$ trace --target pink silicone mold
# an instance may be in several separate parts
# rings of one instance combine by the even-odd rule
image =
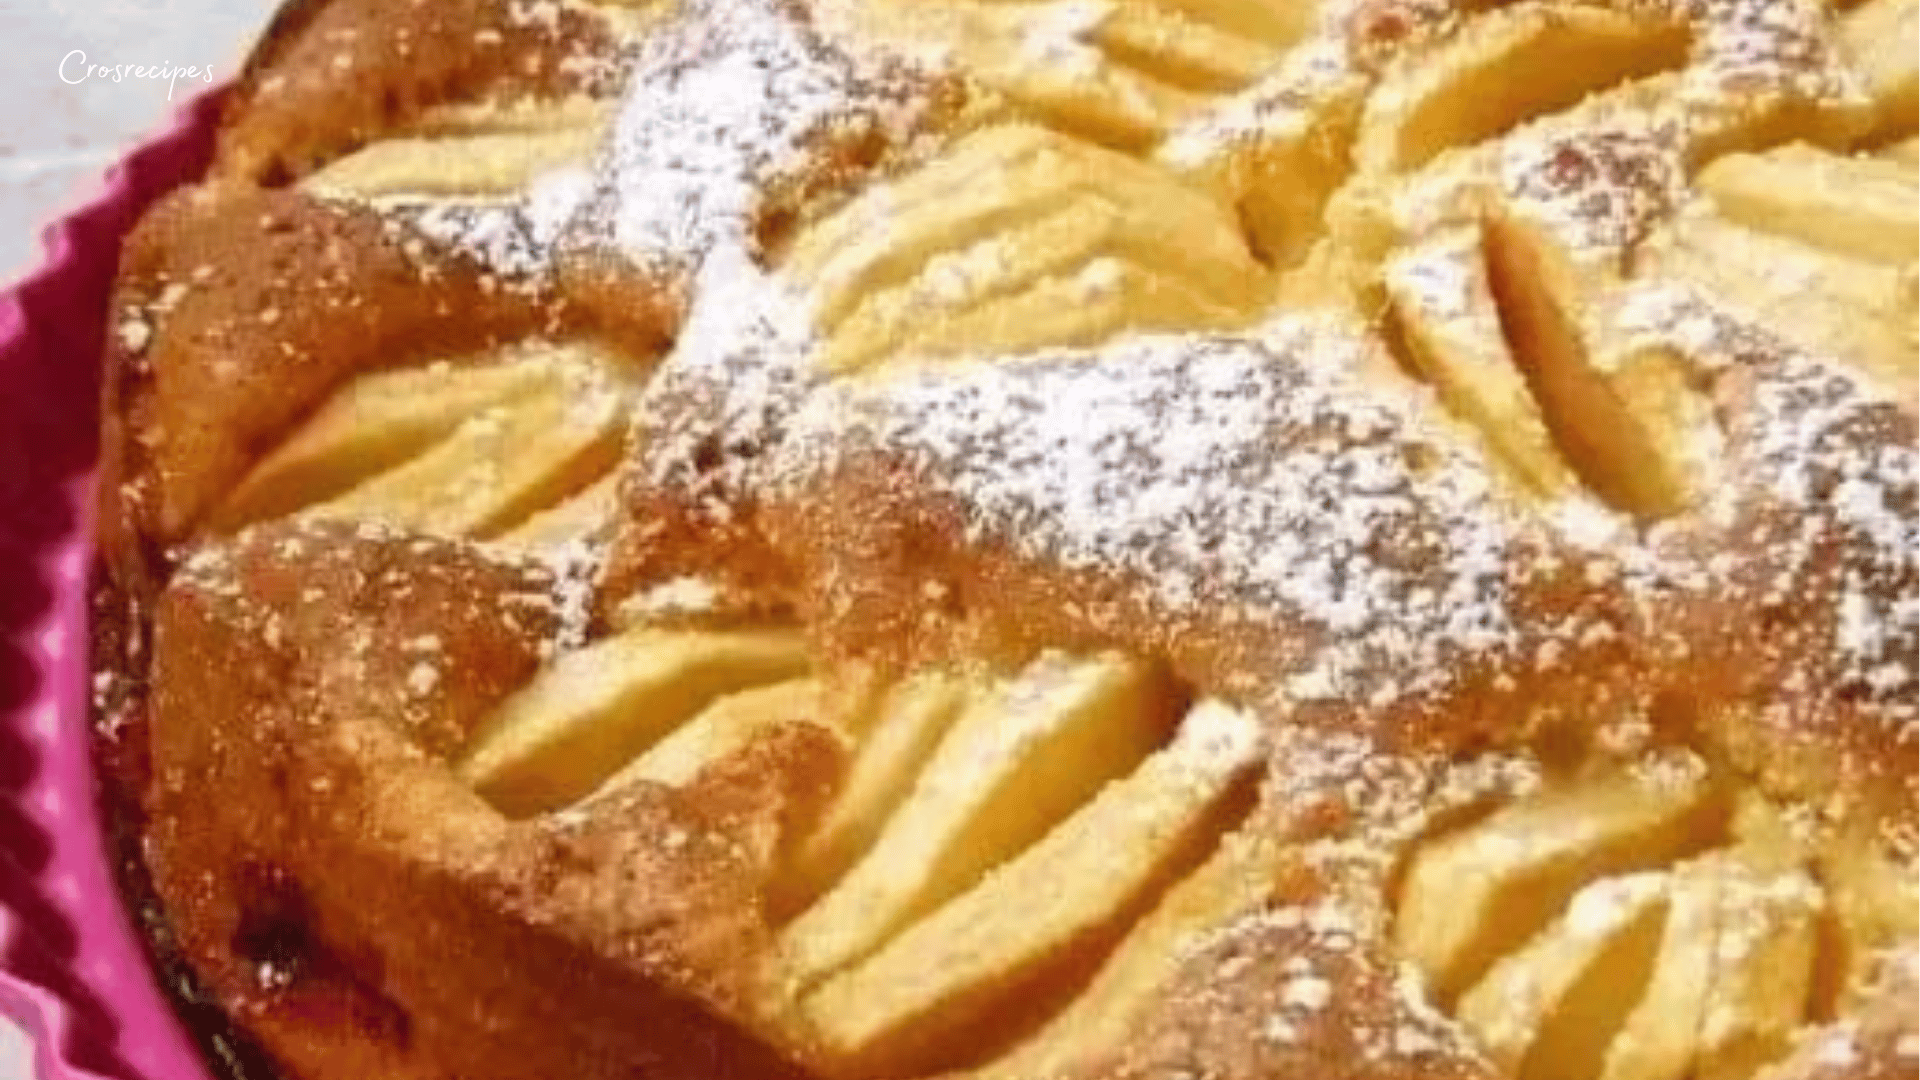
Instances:
[[[122,237],[158,196],[202,173],[211,154],[219,91],[198,98],[178,113],[171,128],[137,149],[109,172],[101,195],[46,231],[42,267],[0,297],[0,1012],[21,1024],[35,1041],[40,1080],[207,1080],[208,1072],[155,981],[143,947],[115,884],[96,796],[88,717],[87,578],[92,558],[92,484],[98,432],[99,364]]]

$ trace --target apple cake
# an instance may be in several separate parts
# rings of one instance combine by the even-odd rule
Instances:
[[[206,177],[155,206],[127,242],[110,322],[102,494],[97,716],[161,939],[204,1000],[286,1078],[778,1080],[1831,1080],[1920,1076],[1916,512],[1916,0],[300,0],[281,11],[233,92]]]

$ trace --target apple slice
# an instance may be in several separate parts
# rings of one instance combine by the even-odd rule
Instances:
[[[1698,1036],[1700,1047],[1694,1080],[1748,1080],[1763,1066],[1788,1054],[1794,1036],[1806,1021],[1818,948],[1818,920],[1823,907],[1822,891],[1791,853],[1748,846],[1729,849],[1725,854],[1713,969]]]
[[[1202,11],[1208,4],[1177,2],[1139,3],[1112,6],[1087,37],[1104,51],[1107,61],[1175,86],[1210,93],[1232,92],[1252,82],[1275,62],[1277,51],[1270,42],[1251,37],[1249,33],[1272,32],[1270,28],[1244,25],[1231,29],[1238,13],[1229,9],[1265,6],[1213,2],[1214,11]],[[1314,3],[1279,5],[1282,15]],[[1285,26],[1277,36],[1291,38],[1298,30]],[[1047,15],[1029,14],[1029,26]]]
[[[1251,718],[1217,702],[1203,702],[1189,714],[1173,744],[1147,758],[1130,776],[1111,784],[1032,847],[894,938],[876,953],[826,982],[804,1004],[832,1052],[858,1062],[860,1071],[911,1073],[937,1065],[955,1048],[943,1037],[955,1033],[1049,968],[1108,941],[1140,900],[1185,867],[1193,866],[1220,833],[1215,812],[1257,759],[1259,729]]]
[[[1245,315],[1264,295],[1264,271],[1251,257],[1226,206],[1180,184],[1161,167],[1056,134],[1016,125],[965,135],[945,157],[893,184],[879,187],[797,239],[786,270],[811,289],[816,321],[826,340],[821,363],[840,374],[860,370],[893,355],[921,353],[1003,353],[1097,338],[1127,325],[1181,326]],[[1118,306],[1098,303],[1111,294]]]
[[[622,453],[630,388],[611,368],[560,365],[538,389],[514,403],[491,407],[462,421],[447,438],[414,459],[368,479],[343,494],[309,509],[313,514],[359,520],[379,520],[402,527],[449,535],[488,537],[581,490],[612,469]]]
[[[959,677],[945,674],[922,674],[903,681],[888,690],[876,705],[876,715],[856,735],[859,743],[842,785],[813,831],[798,843],[787,875],[792,906],[814,900],[845,872],[852,862],[871,847],[889,817],[911,789],[925,762],[975,690]]]
[[[440,136],[424,135],[380,140],[332,162],[303,179],[301,187],[323,197],[369,200],[387,197],[512,197],[523,191],[537,174],[571,163],[585,163],[603,135],[607,114],[605,108],[585,112],[576,106],[551,108],[537,118],[518,111],[503,119],[498,129],[460,129]]]
[[[463,361],[361,375],[341,389],[252,469],[215,516],[214,527],[225,531],[292,512],[334,496],[373,475],[408,460],[449,435],[464,421],[510,403],[523,402],[551,382],[551,374],[540,361],[514,357],[499,362]]]
[[[1522,3],[1470,21],[1457,34],[1431,50],[1410,52],[1393,64],[1367,103],[1355,148],[1355,159],[1362,173],[1387,174],[1415,170],[1450,148],[1471,146],[1503,134],[1530,119],[1561,111],[1611,87],[1684,65],[1689,35],[1680,20],[1644,17],[1573,4]]]
[[[794,982],[808,987],[873,953],[910,922],[972,886],[990,869],[1025,849],[1112,779],[1128,770],[1162,740],[1172,724],[1173,691],[1152,667],[1111,654],[1081,661],[1050,653],[992,694],[970,704],[945,735],[912,790],[874,844],[838,884],[787,928],[783,947]]]
[[[477,135],[523,132],[534,133],[605,125],[609,118],[609,102],[583,94],[576,94],[564,98],[470,101],[449,102],[432,106],[405,126],[398,134],[421,138],[455,138]]]
[[[1624,772],[1543,792],[1508,805],[1476,824],[1429,842],[1414,853],[1405,876],[1394,932],[1402,954],[1417,964],[1441,1001],[1450,1001],[1476,982],[1495,960],[1542,927],[1590,880],[1663,864],[1696,847],[1713,824],[1718,807],[1702,771],[1678,767],[1658,770],[1660,779]]]
[[[1156,157],[1199,187],[1220,191],[1237,200],[1241,218],[1267,265],[1286,269],[1299,265],[1325,230],[1323,213],[1330,195],[1348,178],[1352,167],[1350,149],[1371,80],[1341,65],[1328,64],[1323,49],[1307,48],[1288,51],[1271,71],[1222,110],[1223,116],[1209,116],[1174,133],[1156,150]],[[1220,120],[1230,118],[1229,124],[1242,129],[1229,139],[1219,137]],[[1241,114],[1258,117],[1258,123],[1242,123]]]
[[[1693,1065],[1716,961],[1716,948],[1726,857],[1724,852],[1715,852],[1677,867],[1672,873],[1668,914],[1645,988],[1620,989],[1639,1000],[1606,1052],[1600,1080],[1683,1080]]]
[[[1090,346],[1127,331],[1227,329],[1247,323],[1245,312],[1221,304],[1195,289],[1190,281],[1129,259],[1100,257],[1062,275],[1045,278],[1027,288],[936,322],[912,321],[912,303],[893,312],[899,323],[878,333],[863,323],[836,340],[828,362],[839,368],[862,366],[888,351],[906,360],[1016,355],[1048,347]]]
[[[1871,135],[1884,140],[1914,133],[1920,104],[1916,71],[1920,66],[1920,0],[1870,0],[1840,19],[1840,36],[1843,44],[1864,76],[1875,105],[1876,123]]]
[[[619,506],[620,470],[612,469],[584,490],[547,509],[537,512],[518,525],[495,538],[494,542],[506,548],[528,551],[550,549],[593,536],[614,519]]]
[[[749,744],[756,734],[784,723],[816,720],[820,715],[820,686],[814,679],[793,679],[746,689],[721,697],[624,767],[603,785],[601,791],[610,791],[639,780],[677,787],[691,783],[706,767]]]
[[[1796,144],[1757,154],[1732,154],[1715,161],[1699,175],[1698,181],[1724,217],[1738,225],[1791,238],[1839,255],[1900,266],[1920,259],[1920,173],[1906,166],[1870,157],[1847,157]]]
[[[1094,142],[1127,151],[1149,149],[1174,123],[1201,110],[1210,95],[1170,83],[1131,65],[1115,63],[1092,37],[1095,21],[1109,9],[1068,4],[985,4],[972,4],[952,23],[954,52],[970,76],[1001,93],[1054,128]]]
[[[1530,389],[1505,340],[1487,280],[1478,227],[1451,229],[1394,255],[1382,268],[1382,277],[1409,359],[1422,377],[1434,385],[1444,403],[1477,430],[1528,491],[1552,498],[1578,491],[1578,480],[1561,456]]]
[[[1292,44],[1319,25],[1329,6],[1326,0],[1292,0],[1286,3],[1259,2],[1247,3],[1242,0],[1148,0],[1136,6],[1155,12],[1161,19],[1180,19],[1191,26],[1216,28],[1247,40],[1279,46]],[[1111,16],[1125,22],[1127,17],[1115,10]]]
[[[1689,212],[1671,221],[1640,251],[1639,277],[1671,276],[1690,283],[1721,306],[1766,328],[1807,351],[1854,366],[1895,395],[1910,401],[1917,381],[1914,362],[1916,315],[1913,281],[1908,270],[1833,254],[1786,238],[1742,228],[1713,213]]]
[[[509,816],[521,817],[566,805],[590,791],[640,753],[721,696],[759,685],[793,678],[805,672],[808,662],[800,635],[791,631],[685,632],[642,630],[603,640],[560,658],[499,705],[456,767],[457,775]]]
[[[1820,987],[1825,1003],[1841,1003],[1850,989],[1866,985],[1876,965],[1891,947],[1920,935],[1920,885],[1910,866],[1889,857],[1880,838],[1866,830],[1849,830],[1826,845],[1820,856],[1820,877],[1826,886],[1833,927],[1832,949],[1823,959],[1824,985]]]
[[[1537,224],[1502,211],[1489,216],[1482,225],[1488,280],[1512,355],[1525,374],[1556,441],[1572,467],[1604,500],[1642,518],[1657,519],[1683,511],[1691,496],[1690,462],[1699,455],[1697,428],[1684,417],[1708,415],[1708,401],[1690,390],[1678,359],[1663,350],[1646,350],[1602,367],[1595,360],[1578,313],[1586,306],[1587,282],[1566,251]]]
[[[991,127],[965,136],[932,162],[887,184],[870,187],[843,208],[797,235],[783,269],[789,276],[811,288],[816,321],[823,325],[837,324],[866,294],[909,280],[928,259],[984,235],[1042,217],[1070,199],[1071,189],[1052,189],[1046,199],[1019,198],[1016,193],[1044,187],[1043,173],[1064,167],[1062,143],[1051,133],[1028,124]]]
[[[1660,941],[1662,920],[1668,908],[1670,879],[1665,873],[1649,872],[1602,879],[1584,887],[1575,895],[1564,913],[1530,942],[1500,960],[1460,1000],[1456,1016],[1496,1064],[1521,1080],[1555,1080],[1567,1076],[1595,1074],[1609,1038],[1640,993],[1640,985]]]
[[[1247,837],[1229,835],[1201,867],[1172,887],[1148,915],[1128,932],[1083,991],[1043,1027],[987,1066],[969,1075],[969,1080],[1023,1080],[1054,1076],[1059,1070],[1096,1052],[1124,1045],[1134,1021],[1174,977],[1190,948],[1243,912],[1255,909],[1269,898],[1278,861]]]

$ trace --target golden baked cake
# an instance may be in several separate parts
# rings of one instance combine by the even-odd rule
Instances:
[[[158,930],[199,989],[287,1078],[453,1080],[1832,1080],[1920,1076],[1916,547],[1916,0],[1725,0],[302,0],[281,13],[234,93],[209,175],[154,209],[127,244],[108,363],[100,724],[122,756]]]

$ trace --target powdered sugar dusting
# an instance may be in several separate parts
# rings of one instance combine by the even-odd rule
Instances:
[[[788,187],[816,182],[830,169],[840,169],[832,143],[891,142],[913,130],[925,119],[928,79],[900,57],[844,48],[811,25],[807,8],[793,0],[684,0],[668,19],[647,28],[623,59],[626,87],[608,137],[591,159],[534,176],[524,191],[486,198],[387,198],[376,203],[387,217],[510,278],[535,278],[550,272],[557,252],[575,247],[613,251],[680,284],[719,245],[757,253],[756,229],[771,203]]]
[[[808,23],[800,7],[785,0],[695,0],[643,43],[604,163],[598,207],[615,246],[637,262],[691,275],[689,309],[672,353],[659,368],[635,416],[648,483],[694,496],[699,507],[723,520],[733,512],[726,493],[737,491],[816,375],[806,365],[815,333],[802,301],[761,265],[757,224],[767,201],[783,185],[812,180],[822,140],[881,135],[884,141],[902,140],[926,119],[925,76],[897,59],[849,54]]]
[[[1062,350],[1006,362],[908,375],[874,389],[822,393],[796,420],[793,473],[820,466],[846,438],[845,429],[907,461],[922,481],[968,507],[970,539],[994,538],[1048,564],[1137,578],[1170,613],[1277,615],[1311,639],[1327,693],[1347,697],[1381,691],[1352,684],[1363,670],[1393,672],[1394,693],[1436,686],[1463,653],[1495,654],[1514,643],[1509,576],[1526,563],[1521,529],[1492,497],[1484,466],[1470,450],[1424,429],[1416,404],[1360,382],[1366,340],[1330,324],[1297,320],[1274,327],[1267,341],[1153,335],[1116,342],[1096,352]]]
[[[1263,747],[1262,730],[1254,716],[1216,700],[1209,699],[1198,704],[1184,717],[1172,750],[1186,766],[1203,775],[1225,775],[1251,765]]]
[[[455,252],[468,257],[495,272],[514,278],[532,279],[544,276],[551,268],[551,249],[535,239],[531,225],[520,202],[477,203],[439,200],[388,200],[380,206],[384,216]]]
[[[1196,977],[1184,999],[1209,1012],[1236,1013],[1235,1023],[1246,1028],[1248,1064],[1231,1076],[1314,1075],[1335,1057],[1391,1066],[1377,1072],[1357,1066],[1355,1075],[1491,1076],[1464,1031],[1429,1002],[1416,974],[1377,952],[1373,918],[1327,896],[1312,902],[1258,909],[1190,942],[1183,951]],[[1213,1058],[1192,1054],[1192,1039],[1176,1038],[1159,1047],[1153,1059],[1162,1068],[1137,1075],[1194,1077],[1212,1074]],[[1176,1023],[1211,1023],[1178,1008],[1170,1014]]]
[[[1052,0],[1036,10],[1021,44],[1021,54],[1035,65],[1080,79],[1096,78],[1103,62],[1102,55],[1092,36],[1113,12],[1106,0]]]
[[[778,0],[689,0],[671,22],[647,35],[635,60],[605,167],[610,190],[612,239],[622,249],[641,258],[686,266],[720,243],[751,250],[754,218],[769,188],[806,170],[808,144],[830,129],[897,128],[910,123],[915,106],[896,82],[899,76],[834,47],[805,22],[798,5]]]
[[[1683,102],[1710,110],[1727,108],[1740,98],[1750,103],[1777,95],[1837,104],[1861,97],[1861,87],[1840,62],[1827,31],[1827,10],[1818,0],[1664,0],[1693,20],[1697,37],[1681,91]]]
[[[1792,516],[1778,525],[1779,540],[1768,547],[1781,561],[1775,593],[1803,600],[1814,577],[1832,574],[1835,625],[1831,654],[1842,666],[1843,687],[1883,700],[1911,700],[1917,688],[1915,655],[1920,649],[1920,598],[1915,597],[1916,552],[1920,552],[1920,522],[1916,522],[1916,478],[1920,476],[1910,428],[1901,438],[1891,406],[1874,407],[1855,382],[1830,366],[1797,356],[1786,360],[1756,387],[1752,399],[1751,460],[1762,472],[1768,491]]]
[[[1725,313],[1688,288],[1657,286],[1632,290],[1620,302],[1615,316],[1622,329],[1644,341],[1673,346],[1720,381],[1722,422],[1729,430],[1728,454],[1742,481],[1715,490],[1697,517],[1704,522],[1747,522],[1744,558],[1727,560],[1725,528],[1713,528],[1704,536],[1653,537],[1654,546],[1702,570],[1702,588],[1747,594],[1764,609],[1799,608],[1803,632],[1819,632],[1820,638],[1801,642],[1802,661],[1828,670],[1840,690],[1885,705],[1896,723],[1913,724],[1912,696],[1920,683],[1920,598],[1916,598],[1920,552],[1920,460],[1916,457],[1911,419],[1838,362],[1818,358]]]
[[[1333,37],[1313,38],[1287,53],[1271,73],[1233,96],[1200,113],[1169,134],[1159,151],[1160,158],[1179,169],[1199,168],[1221,150],[1307,133],[1319,122],[1326,103],[1364,83],[1343,41]]]
[[[712,251],[695,280],[693,305],[675,348],[653,377],[636,413],[647,478],[653,484],[684,491],[718,486],[730,491],[745,486],[755,463],[778,438],[782,423],[821,376],[806,362],[814,341],[814,329],[803,299],[765,271],[741,248],[728,246]],[[716,491],[712,510],[724,513],[725,503]]]
[[[1667,217],[1681,197],[1684,180],[1677,134],[1643,114],[1627,113],[1604,124],[1565,132],[1543,132],[1538,138],[1517,138],[1503,144],[1500,164],[1504,193],[1518,208],[1546,224],[1576,253],[1617,257],[1643,240],[1656,222]]]
[[[542,552],[542,561],[550,572],[553,585],[555,633],[542,647],[548,657],[557,656],[580,649],[588,640],[593,614],[594,587],[601,569],[604,553],[600,545],[588,540],[572,540]]]

